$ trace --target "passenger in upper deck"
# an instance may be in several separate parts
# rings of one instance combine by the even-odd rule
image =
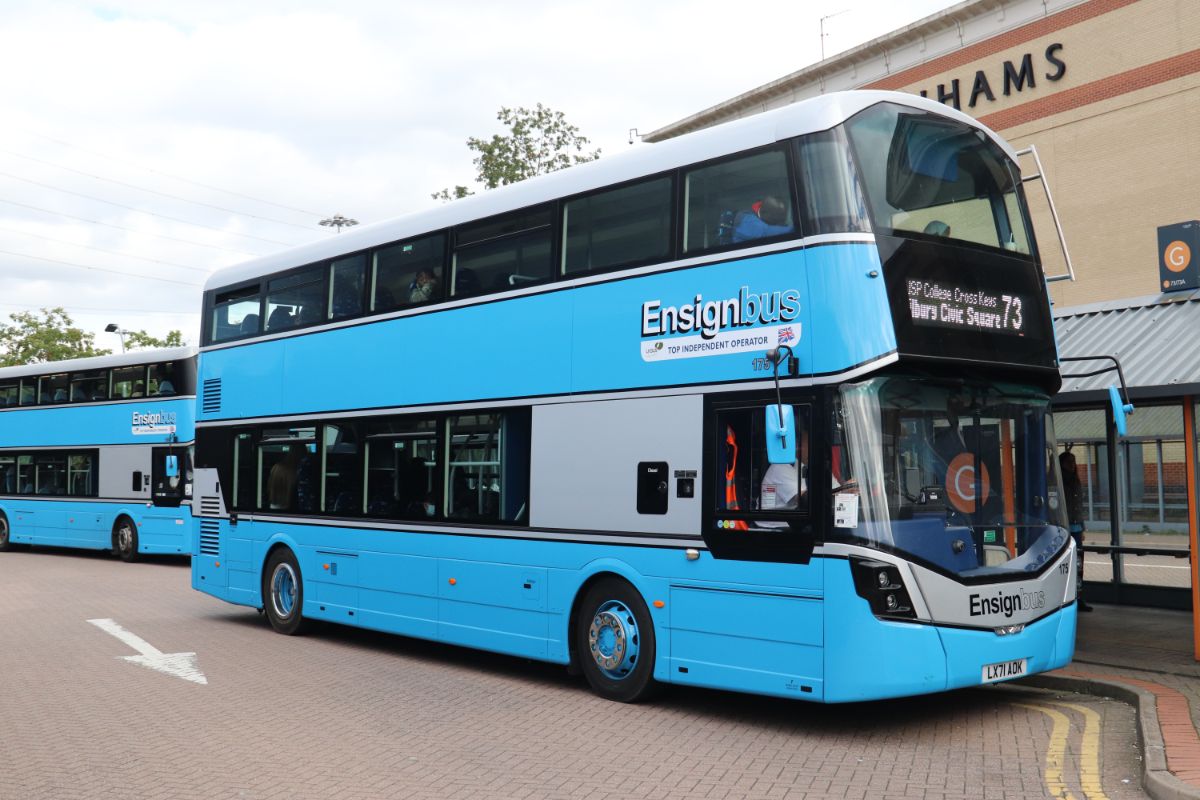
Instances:
[[[949,225],[939,220],[932,220],[924,227],[923,232],[924,233],[940,237],[950,237],[951,229]]]
[[[739,212],[734,221],[732,241],[736,243],[762,238],[784,235],[793,231],[793,227],[790,223],[786,205],[775,196],[767,195],[762,200],[752,204],[749,211]]]
[[[409,288],[409,303],[426,303],[434,297],[437,287],[437,279],[432,270],[428,269],[421,269],[416,275]]]

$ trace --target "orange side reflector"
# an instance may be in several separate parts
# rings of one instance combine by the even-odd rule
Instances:
[[[663,608],[665,605],[664,601],[658,600],[654,600],[653,604],[655,608]]]
[[[330,566],[328,563],[324,563],[326,564],[323,564],[323,569],[328,570],[329,570]]]
[[[454,577],[449,579],[449,584],[452,585],[456,585],[457,581]]]
[[[214,563],[214,567],[218,567],[220,566],[220,562],[219,561],[215,561]]]

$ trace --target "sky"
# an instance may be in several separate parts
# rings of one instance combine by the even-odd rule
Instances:
[[[542,104],[561,112],[604,156],[649,143],[628,144],[630,129],[648,132],[821,60],[820,20],[824,16],[828,57],[956,4],[957,0],[834,0],[740,4],[722,0],[610,0],[606,2],[343,0],[338,4],[291,0],[130,0],[102,3],[65,0],[3,0],[0,11],[0,323],[19,312],[60,306],[104,348],[121,349],[117,335],[102,332],[107,323],[160,336],[179,328],[188,343],[197,344],[202,284],[212,270],[336,234],[317,223],[338,213],[367,224],[429,208],[438,189],[473,182],[475,172],[465,140],[502,132],[497,109]]]

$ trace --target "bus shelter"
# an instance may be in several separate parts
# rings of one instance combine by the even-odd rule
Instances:
[[[1200,583],[1197,576],[1197,415],[1200,411],[1200,351],[1195,342],[1200,326],[1200,290],[1054,310],[1060,358],[1115,357],[1121,365],[1135,412],[1128,417],[1126,436],[1117,437],[1107,388],[1119,380],[1115,370],[1079,377],[1103,368],[1105,362],[1063,362],[1064,385],[1054,401],[1056,432],[1060,450],[1069,448],[1075,455],[1083,490],[1084,522],[1084,592],[1090,601],[1195,610]],[[1196,657],[1200,661],[1200,628],[1193,617]]]

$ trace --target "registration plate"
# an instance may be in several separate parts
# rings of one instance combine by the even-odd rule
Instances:
[[[1026,675],[1028,671],[1028,660],[1024,658],[982,666],[982,683],[989,683],[1001,681]]]

